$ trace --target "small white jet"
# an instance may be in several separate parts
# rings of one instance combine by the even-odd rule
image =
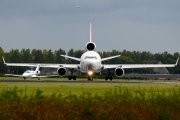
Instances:
[[[10,74],[5,74],[5,76],[12,76],[23,77],[24,79],[25,81],[26,79],[27,78],[38,78],[39,81],[41,79],[39,78],[46,77],[50,77],[48,76],[39,76],[40,74],[40,70],[39,72],[40,65],[38,64],[34,72],[34,70],[29,70],[25,71],[22,75]],[[57,75],[56,74],[56,76],[57,76]]]
[[[76,71],[78,71],[82,73],[86,73],[88,78],[88,80],[93,80],[93,75],[99,73],[100,73],[103,71],[107,71],[107,75],[105,76],[105,80],[109,80],[108,79],[112,80],[112,76],[111,71],[113,70],[115,75],[118,77],[120,77],[124,75],[124,69],[141,68],[145,68],[164,67],[173,67],[177,66],[179,58],[177,60],[175,64],[102,64],[102,60],[103,61],[119,57],[120,55],[113,56],[105,58],[101,58],[99,54],[96,51],[96,44],[93,42],[92,41],[91,22],[90,25],[90,39],[88,43],[87,43],[85,47],[87,51],[86,52],[82,54],[81,58],[77,58],[65,55],[60,55],[66,58],[72,59],[81,62],[78,64],[44,64],[39,63],[40,67],[55,68],[57,68],[57,73],[59,76],[63,76],[66,75],[70,70],[70,73],[69,80],[73,79],[76,80],[76,76],[73,73]],[[5,61],[3,57],[4,64],[8,66],[31,66],[29,67],[37,66],[37,63],[5,63]]]

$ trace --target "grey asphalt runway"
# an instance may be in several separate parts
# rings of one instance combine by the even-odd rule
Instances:
[[[62,82],[71,83],[138,83],[153,84],[180,84],[180,81],[176,80],[114,80],[110,81],[108,80],[109,81],[101,80],[95,80],[91,81],[85,80],[0,80],[0,82],[32,82],[36,83],[43,82],[60,83]]]

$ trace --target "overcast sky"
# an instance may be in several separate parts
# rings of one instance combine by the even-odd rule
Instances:
[[[89,40],[89,23],[92,22],[92,41],[97,45],[97,51],[106,51],[117,50],[121,51],[125,49],[129,51],[149,51],[153,53],[161,53],[167,50],[169,53],[180,52],[180,0],[0,0],[0,46],[5,50],[3,51],[8,52],[12,49],[17,49],[21,50],[22,48],[29,49],[46,49],[57,50],[60,48],[66,50],[67,53],[71,48],[75,50],[84,49],[86,44]],[[79,8],[75,6],[80,6]]]

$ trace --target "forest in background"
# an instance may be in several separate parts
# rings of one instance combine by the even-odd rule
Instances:
[[[62,64],[66,63],[71,64],[79,64],[79,62],[74,60],[66,59],[59,55],[66,55],[75,57],[80,58],[81,56],[85,51],[86,50],[76,50],[70,49],[66,54],[65,50],[61,49],[53,51],[50,48],[49,50],[45,49],[41,50],[37,49],[29,50],[31,49],[26,49],[24,48],[20,50],[16,49],[13,49],[8,52],[4,52],[3,48],[0,47],[0,56],[4,57],[6,62],[15,63],[55,63]],[[148,51],[142,51],[144,52],[136,51],[129,51],[125,50],[121,51],[115,50],[111,50],[113,51],[109,51],[97,52],[100,54],[101,58],[103,58],[116,55],[122,55],[118,58],[117,58],[109,60],[102,62],[105,64],[145,64],[149,62],[150,61],[160,61],[164,64],[175,64],[175,63],[177,59],[180,55],[177,51],[173,54],[171,54],[166,51],[162,53],[154,53],[154,54]],[[8,67],[4,65],[2,58],[0,60],[0,74],[3,74],[12,71],[16,74],[22,74],[26,69],[27,71],[28,67]],[[138,73],[142,73],[146,74],[147,73],[152,74],[153,72],[152,68],[147,68],[149,69],[133,69],[125,70],[125,73],[131,73],[129,72]],[[173,74],[179,74],[180,72],[180,67],[178,62],[178,66],[175,68],[167,68],[170,73]]]

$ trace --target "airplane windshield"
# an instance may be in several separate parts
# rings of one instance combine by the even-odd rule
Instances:
[[[86,56],[85,59],[97,59],[97,57],[95,56]]]
[[[30,73],[30,71],[28,70],[26,71],[24,72],[26,73]]]

